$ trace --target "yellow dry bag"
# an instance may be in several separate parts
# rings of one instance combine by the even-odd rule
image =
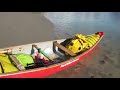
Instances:
[[[88,45],[86,39],[83,35],[79,34],[76,34],[74,38],[66,45],[66,48],[70,50],[74,53],[75,53],[75,54],[80,52],[81,51],[85,48],[89,46]]]
[[[0,54],[0,73],[4,73],[17,71],[19,70],[13,65],[8,57],[8,55],[4,54]]]

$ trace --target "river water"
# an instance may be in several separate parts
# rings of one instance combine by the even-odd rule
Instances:
[[[115,78],[120,77],[120,39],[119,41],[120,37],[120,13],[118,12],[46,12],[44,13],[43,13],[45,17],[51,21],[54,25],[54,29],[57,36],[56,38],[58,39],[63,38],[68,38],[75,35],[76,33],[80,33],[84,35],[91,34],[96,32],[101,31],[105,32],[105,35],[98,46],[94,49],[94,51],[80,62],[72,67],[70,68],[55,74],[47,78],[88,78],[92,77],[99,78]]]

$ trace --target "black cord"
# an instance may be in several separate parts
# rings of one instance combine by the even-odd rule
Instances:
[[[35,51],[33,47],[32,47],[31,51],[31,55],[34,54]]]
[[[2,65],[0,61],[0,64],[1,68],[3,74],[4,72],[4,70]]]

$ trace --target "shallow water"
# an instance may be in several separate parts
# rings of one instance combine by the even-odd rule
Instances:
[[[54,29],[57,36],[57,38],[68,38],[75,35],[76,33],[80,33],[84,35],[91,34],[100,31],[106,32],[104,37],[94,51],[84,59],[84,60],[70,68],[60,72],[56,74],[49,77],[47,78],[80,78],[84,77],[89,78],[89,77],[102,78],[108,78],[112,77],[115,78],[120,77],[120,54],[120,49],[119,44],[120,46],[120,39],[119,41],[120,35],[120,13],[118,12],[48,12],[44,13],[44,16],[50,20],[54,25],[55,26]]]

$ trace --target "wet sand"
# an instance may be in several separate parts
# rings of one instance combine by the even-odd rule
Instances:
[[[54,25],[39,12],[35,13],[29,12],[0,12],[0,48],[12,46],[14,46],[18,45],[31,43],[44,41],[51,40],[55,39],[54,29]]]

